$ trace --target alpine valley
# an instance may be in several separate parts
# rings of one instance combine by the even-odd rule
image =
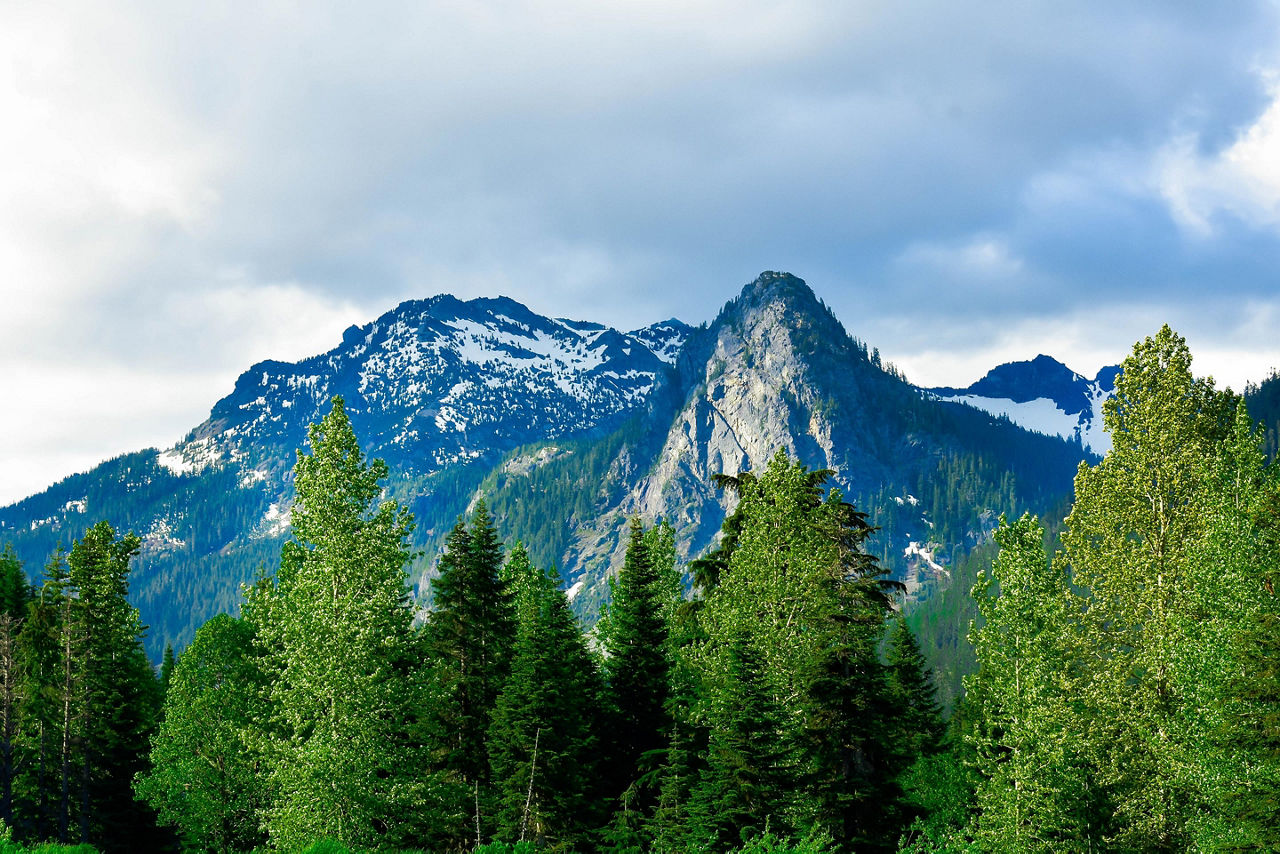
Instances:
[[[417,521],[411,580],[420,605],[429,607],[433,559],[453,522],[483,496],[506,543],[523,542],[538,565],[558,567],[578,614],[589,622],[609,596],[606,579],[622,562],[628,517],[671,522],[681,561],[698,556],[713,544],[732,499],[713,485],[713,475],[761,468],[781,448],[831,478],[879,530],[868,546],[919,603],[949,589],[956,568],[987,543],[1000,515],[1030,510],[1061,519],[1078,464],[1107,449],[1099,407],[1112,388],[1116,368],[1086,380],[1047,356],[998,368],[967,389],[919,389],[844,328],[801,279],[770,271],[749,284],[710,321],[695,328],[673,319],[627,333],[588,322],[543,317],[507,297],[463,302],[447,295],[402,304],[367,325],[350,328],[331,351],[297,363],[263,362],[246,370],[205,420],[171,448],[127,453],[0,510],[0,542],[11,542],[30,574],[102,518],[141,535],[144,544],[131,576],[131,597],[149,626],[148,652],[156,661],[168,643],[180,649],[209,617],[239,607],[241,585],[274,568],[289,527],[293,464],[309,425],[341,394],[365,453],[387,460],[392,474],[386,492],[409,505]],[[949,629],[923,627],[926,649],[955,645],[964,632],[957,615]]]

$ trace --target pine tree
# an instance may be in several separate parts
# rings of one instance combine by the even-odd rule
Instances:
[[[665,620],[660,577],[649,555],[643,527],[638,519],[632,518],[628,546],[609,609],[609,632],[603,639],[606,656],[604,667],[611,712],[615,717],[611,758],[614,764],[612,794],[617,796],[657,769],[671,728],[666,704],[669,693],[669,668],[668,628]],[[638,801],[633,795],[626,807],[648,817],[656,803],[658,793],[646,782]]]
[[[46,565],[44,580],[29,607],[28,616],[17,640],[22,682],[18,739],[25,761],[17,768],[16,797],[20,818],[15,829],[20,838],[37,840],[56,839],[67,841],[65,822],[59,822],[62,802],[61,755],[69,732],[64,728],[72,716],[64,704],[78,694],[74,685],[63,683],[71,669],[64,658],[64,608],[71,603],[66,593],[67,580],[64,554],[59,550]]]
[[[14,826],[14,784],[17,771],[18,754],[16,750],[19,732],[22,695],[25,685],[22,677],[18,638],[26,612],[30,589],[21,563],[13,553],[11,546],[7,546],[0,554],[0,819],[9,827]]]
[[[728,850],[768,828],[785,836],[795,830],[792,803],[796,776],[795,753],[783,723],[784,710],[775,701],[776,686],[771,684],[764,660],[744,635],[731,639],[725,653],[726,665],[723,682],[712,686],[709,715],[714,722],[710,732],[706,764],[691,795],[688,807],[695,841],[710,850]]]
[[[478,843],[492,833],[494,807],[487,739],[491,716],[499,695],[509,675],[515,630],[515,616],[511,593],[502,577],[502,547],[484,502],[479,501],[469,531],[460,520],[448,538],[432,590],[432,610],[425,629],[425,640],[442,698],[431,710],[431,729],[441,747],[434,765],[465,790],[471,807],[466,821],[455,824],[448,838],[435,843],[455,849]]]
[[[557,851],[589,846],[590,836],[601,816],[598,773],[599,755],[597,705],[601,687],[594,663],[556,575],[526,578],[521,594],[520,620],[511,675],[495,707],[489,741],[498,808],[498,838],[514,842],[529,840]]]
[[[897,722],[904,753],[912,759],[934,752],[940,744],[945,727],[931,669],[905,619],[900,616],[892,622],[886,656],[887,660],[890,703],[897,712]]]
[[[176,658],[173,648],[171,644],[166,644],[165,650],[161,665],[160,674],[160,681],[165,694],[167,695],[173,673],[176,667]]]
[[[274,800],[264,819],[273,845],[292,849],[326,837],[364,847],[394,846],[415,833],[429,817],[428,782],[417,775],[424,759],[421,746],[411,734],[423,695],[403,568],[410,555],[406,542],[414,525],[408,512],[394,501],[379,501],[387,467],[380,459],[366,463],[341,399],[335,397],[330,414],[309,429],[310,454],[300,453],[295,469],[296,499],[292,515],[292,539],[284,546],[274,588],[264,588],[250,610],[262,648],[267,651],[275,731],[284,737],[276,742],[270,775]]]
[[[718,697],[732,682],[731,651],[741,638],[762,657],[766,683],[779,699],[784,730],[780,742],[791,754],[775,763],[788,770],[785,799],[779,792],[769,800],[790,804],[783,823],[799,831],[829,829],[841,845],[888,843],[879,813],[895,793],[892,782],[899,769],[881,748],[888,715],[886,680],[876,650],[893,589],[862,545],[872,530],[864,517],[834,493],[824,499],[822,486],[828,472],[812,472],[779,452],[761,476],[732,479],[742,498],[735,513],[736,541],[712,574],[719,575],[697,616],[706,639],[694,645],[690,654],[708,691],[694,715],[708,721],[713,742],[732,720],[718,720],[708,711],[717,707]]]
[[[141,635],[144,630],[137,611],[127,602],[130,561],[139,549],[139,539],[131,534],[119,538],[109,524],[101,521],[74,543],[68,558],[68,580],[77,597],[76,607],[69,610],[67,665],[79,671],[78,721],[73,723],[78,737],[78,800],[79,838],[109,851],[159,843],[153,812],[133,795],[132,779],[146,768],[149,740],[160,704],[159,684],[142,648]],[[79,657],[70,646],[77,623],[82,646]]]

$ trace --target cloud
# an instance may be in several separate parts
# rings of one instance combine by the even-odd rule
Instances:
[[[1190,133],[1177,136],[1162,149],[1157,159],[1155,180],[1178,222],[1202,237],[1213,235],[1215,220],[1226,214],[1254,228],[1274,229],[1280,225],[1280,86],[1272,83],[1272,102],[1256,121],[1241,130],[1231,143],[1219,151],[1204,153],[1198,136]]]
[[[1190,311],[1212,286],[1235,307],[1267,298],[1276,248],[1275,89],[1259,69],[1277,66],[1274,3],[925,4],[700,0],[648,3],[457,2],[336,4],[19,3],[0,6],[0,53],[13,60],[0,80],[0,285],[0,374],[47,369],[50,384],[109,365],[126,382],[158,388],[186,371],[202,389],[159,420],[193,426],[239,370],[260,357],[293,358],[323,349],[347,322],[370,319],[402,299],[446,291],[465,297],[506,293],[550,315],[580,315],[629,328],[673,315],[698,323],[762,269],[787,269],[807,279],[860,338],[913,359],[941,341],[955,352],[988,353],[995,332],[1154,305],[1204,318],[1203,346],[1231,338],[1238,316]],[[128,404],[87,397],[83,432]],[[30,385],[0,382],[0,392],[26,412]],[[103,456],[138,445],[121,435],[101,445]]]

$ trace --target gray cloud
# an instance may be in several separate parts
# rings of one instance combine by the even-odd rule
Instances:
[[[1280,300],[1271,285],[1280,235],[1280,134],[1267,131],[1279,58],[1274,4],[831,3],[803,2],[623,4],[513,2],[229,5],[172,3],[15,5],[0,13],[0,47],[15,57],[13,78],[0,82],[0,108],[17,120],[0,133],[0,191],[17,202],[0,216],[0,280],[9,310],[0,320],[0,365],[22,365],[23,383],[0,381],[0,391],[19,412],[42,370],[53,384],[106,366],[149,399],[146,423],[85,444],[79,465],[138,445],[173,441],[173,424],[194,425],[240,370],[259,357],[299,358],[335,342],[344,324],[373,316],[401,299],[447,290],[463,297],[506,292],[541,311],[634,326],[673,315],[698,323],[763,268],[803,275],[856,333],[930,382],[961,382],[965,371],[1051,336],[1068,362],[1117,359],[1156,318],[1185,320],[1196,344],[1245,376],[1273,358],[1255,319]],[[65,461],[12,487],[0,481],[0,502],[66,473]],[[34,415],[5,444],[21,456],[39,431]],[[199,376],[198,390],[165,409],[161,390]],[[123,403],[96,399],[86,418],[119,417]]]

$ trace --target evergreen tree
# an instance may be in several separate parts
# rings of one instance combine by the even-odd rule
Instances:
[[[19,818],[14,827],[20,838],[39,840],[54,839],[66,841],[70,807],[62,795],[69,795],[69,783],[64,790],[62,780],[70,769],[61,762],[63,752],[69,750],[71,711],[70,704],[78,694],[77,686],[68,680],[72,672],[68,650],[77,648],[67,635],[64,619],[71,603],[66,590],[68,584],[64,554],[60,550],[50,560],[45,569],[45,578],[29,607],[27,619],[17,639],[22,681],[18,740],[25,761],[17,767],[16,794]]]
[[[657,769],[669,735],[670,721],[666,704],[669,692],[669,668],[668,630],[664,615],[662,580],[651,559],[640,520],[632,518],[628,546],[609,609],[609,632],[603,639],[606,656],[604,668],[611,710],[615,717],[611,758],[615,765],[612,788],[615,797]],[[642,816],[649,816],[658,798],[653,786],[646,783],[638,801],[632,796],[625,810],[638,810]]]
[[[297,849],[324,837],[362,847],[391,847],[414,835],[431,818],[427,782],[418,775],[424,756],[414,733],[414,717],[422,704],[423,690],[403,569],[410,555],[406,542],[413,526],[411,515],[395,501],[378,501],[387,469],[380,459],[366,464],[341,400],[335,396],[330,414],[309,429],[310,454],[300,453],[295,468],[296,499],[292,515],[292,539],[284,545],[274,588],[264,588],[250,610],[262,648],[267,651],[275,732],[282,736],[275,745],[270,776],[273,800],[264,820],[274,846]]]
[[[161,665],[160,674],[160,679],[163,690],[166,695],[176,666],[176,658],[171,644],[166,644],[165,650]]]
[[[79,838],[107,850],[130,850],[140,845],[159,846],[154,813],[132,793],[132,779],[146,768],[149,740],[161,702],[159,684],[142,648],[143,629],[137,610],[127,603],[129,564],[141,545],[135,535],[118,536],[109,524],[101,521],[74,543],[68,558],[68,579],[79,600],[68,616],[79,625],[82,655],[71,652],[67,663],[79,671],[78,719],[74,725],[79,737],[79,779],[77,783]]]
[[[691,795],[688,807],[696,841],[709,850],[726,851],[768,828],[785,835],[793,833],[792,787],[796,778],[795,755],[782,721],[784,713],[774,698],[776,687],[770,684],[763,657],[752,648],[750,639],[740,636],[731,640],[727,650],[723,683],[714,685],[709,713],[715,723],[710,732],[705,767]]]
[[[931,669],[905,619],[899,616],[892,622],[887,651],[887,660],[890,703],[897,712],[897,725],[905,754],[913,758],[932,753],[938,748],[945,728]]]
[[[487,741],[491,717],[499,695],[509,675],[515,630],[515,616],[511,593],[502,577],[502,548],[484,502],[479,501],[469,531],[460,520],[450,534],[432,587],[433,607],[425,629],[426,642],[442,697],[431,711],[431,728],[441,745],[435,765],[465,790],[471,803],[467,822],[455,824],[448,838],[436,844],[459,849],[471,843],[478,844],[493,831],[494,799]]]
[[[203,625],[173,670],[171,684],[165,699],[165,715],[154,738],[151,755],[152,769],[140,777],[135,788],[155,807],[162,821],[177,826],[187,848],[219,852],[247,851],[265,843],[258,818],[265,805],[260,754],[245,742],[248,731],[264,715],[259,705],[265,683],[253,642],[253,626],[247,621],[220,614]]]
[[[889,711],[886,704],[887,684],[875,650],[893,589],[862,545],[871,530],[864,517],[834,493],[824,500],[822,488],[827,472],[811,472],[779,452],[762,476],[734,479],[740,495],[736,542],[714,573],[718,578],[697,616],[706,637],[689,651],[708,690],[694,715],[707,721],[712,742],[734,722],[714,716],[718,694],[733,682],[731,650],[742,639],[763,658],[765,683],[779,699],[784,730],[779,741],[791,753],[774,764],[789,770],[785,798],[778,792],[768,800],[791,805],[780,821],[797,830],[826,829],[843,845],[887,843],[880,818],[873,813],[894,797],[892,781],[900,769],[881,748]]]
[[[14,784],[17,771],[17,746],[22,698],[25,682],[22,677],[18,638],[26,612],[30,589],[22,565],[9,545],[0,554],[0,818],[8,828],[14,826]]]
[[[513,841],[531,841],[554,850],[572,850],[589,844],[589,833],[599,824],[601,801],[598,780],[599,753],[597,707],[600,690],[598,674],[556,575],[538,575],[522,584],[520,616],[512,672],[495,708],[489,742],[498,807],[498,838]],[[511,563],[523,556],[523,548],[517,547]]]

